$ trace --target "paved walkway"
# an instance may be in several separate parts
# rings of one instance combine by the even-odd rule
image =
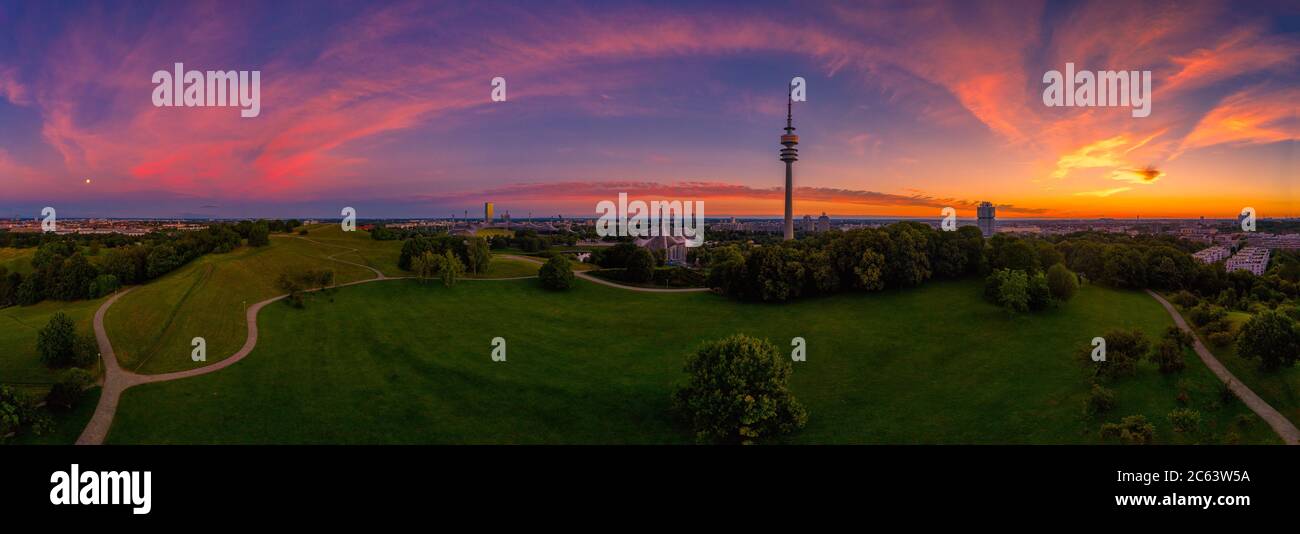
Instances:
[[[1157,300],[1170,314],[1179,328],[1193,335],[1194,350],[1200,358],[1223,382],[1227,384],[1242,401],[1270,425],[1287,445],[1300,445],[1300,429],[1240,381],[1207,349],[1171,303],[1155,292],[1147,290],[1147,293]]]

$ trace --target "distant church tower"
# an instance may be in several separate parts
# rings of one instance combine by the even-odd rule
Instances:
[[[792,125],[792,91],[788,93],[787,112],[787,125],[785,129],[786,133],[781,136],[781,143],[785,148],[780,150],[781,161],[785,162],[785,197],[784,220],[784,240],[790,240],[794,239],[794,230],[792,198],[793,185],[792,180],[792,163],[797,160],[797,149],[793,147],[798,144],[798,136],[793,133],[795,129]]]

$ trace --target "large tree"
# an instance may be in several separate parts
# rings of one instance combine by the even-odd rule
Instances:
[[[698,441],[713,443],[753,443],[757,440],[793,431],[803,427],[807,419],[806,411],[789,390],[788,383],[792,370],[790,361],[771,342],[742,335],[735,335],[706,345],[688,358],[685,369],[689,376],[687,383],[674,393],[673,402],[676,411],[688,422]]]
[[[573,269],[570,261],[562,255],[556,255],[548,260],[539,270],[539,277],[543,286],[549,289],[558,290],[565,290],[572,286],[574,279]]]
[[[1295,322],[1284,314],[1274,310],[1267,310],[1253,316],[1243,325],[1237,339],[1237,353],[1245,359],[1258,359],[1261,368],[1270,371],[1293,366],[1300,357],[1300,333]]]

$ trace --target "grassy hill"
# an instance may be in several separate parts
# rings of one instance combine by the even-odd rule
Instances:
[[[233,353],[244,343],[246,337],[245,306],[284,293],[274,285],[280,273],[298,269],[334,269],[336,284],[374,277],[373,273],[361,267],[331,260],[327,256],[347,251],[294,237],[272,237],[270,246],[256,248],[242,247],[230,253],[207,255],[157,280],[133,290],[112,306],[106,316],[105,325],[121,365],[126,369],[143,373],[159,373],[188,369],[221,360]],[[207,362],[191,362],[191,340],[195,337],[204,337],[207,348]]]
[[[26,248],[0,248],[0,267],[4,267],[10,272],[17,272],[25,275],[33,271],[31,260],[34,256],[37,249],[36,247],[30,247]]]
[[[683,359],[703,342],[739,332],[765,337],[788,350],[792,336],[807,339],[808,361],[796,364],[791,387],[812,414],[807,429],[785,440],[794,443],[1096,443],[1100,420],[1084,418],[1081,407],[1089,385],[1073,354],[1093,337],[1116,327],[1136,327],[1155,337],[1173,321],[1148,295],[1089,286],[1061,310],[1012,317],[981,300],[979,281],[935,282],[914,290],[811,299],[778,306],[736,302],[710,294],[649,294],[579,282],[569,293],[547,292],[534,280],[467,282],[449,288],[407,280],[365,284],[340,290],[333,300],[315,300],[302,310],[273,305],[260,314],[261,343],[246,360],[215,374],[134,388],[124,394],[109,443],[683,443],[691,437],[668,417],[670,391],[683,378]],[[1266,425],[1240,404],[1219,405],[1217,380],[1190,355],[1186,372],[1166,377],[1144,362],[1138,375],[1116,384],[1118,406],[1105,421],[1141,412],[1156,425],[1158,442],[1179,443],[1197,440],[1173,432],[1165,415],[1179,405],[1176,396],[1184,389],[1203,416],[1203,439],[1213,441],[1232,433],[1244,442],[1279,442]],[[507,339],[508,362],[490,362],[491,338]]]
[[[354,252],[345,252],[336,256],[336,258],[366,265],[379,270],[387,276],[403,276],[409,274],[400,270],[397,265],[403,240],[379,241],[372,239],[369,233],[362,230],[351,232],[343,232],[339,224],[327,223],[307,226],[308,233],[305,237],[311,240],[334,248],[332,254],[349,248],[358,250]]]

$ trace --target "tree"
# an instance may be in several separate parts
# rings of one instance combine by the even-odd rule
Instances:
[[[1037,271],[1039,267],[1039,257],[1036,249],[1024,240],[998,235],[993,240],[995,251],[993,265],[994,269],[1002,269],[1019,270],[1028,273]]]
[[[166,244],[162,244],[152,248],[148,254],[146,271],[148,279],[156,278],[173,270],[181,265],[181,261],[176,251],[171,245]]]
[[[436,276],[440,268],[440,260],[441,256],[436,255],[429,251],[425,251],[411,259],[410,269],[415,273],[416,277],[423,282]]]
[[[485,239],[478,237],[472,237],[465,240],[466,258],[465,264],[468,272],[478,274],[482,274],[486,272],[491,260],[491,254],[489,246]]]
[[[37,349],[41,360],[46,366],[55,368],[71,366],[77,359],[77,337],[75,325],[70,317],[61,311],[55,313],[44,327],[38,332]]]
[[[1094,375],[1109,379],[1115,379],[1135,373],[1138,361],[1144,357],[1150,349],[1150,342],[1141,330],[1123,330],[1117,329],[1106,332],[1103,337],[1105,341],[1105,361],[1093,362],[1091,356],[1093,348],[1090,344],[1081,350],[1080,360],[1087,366],[1095,366]]]
[[[564,290],[571,287],[574,280],[574,276],[571,263],[568,259],[561,255],[557,255],[546,262],[539,271],[539,277],[543,286],[548,289],[559,290]]]
[[[1300,357],[1300,334],[1294,321],[1282,313],[1274,310],[1267,310],[1253,316],[1243,325],[1237,339],[1237,354],[1244,358],[1259,360],[1260,368],[1266,371],[1272,371],[1293,366]]]
[[[1175,326],[1170,326],[1166,330],[1155,350],[1150,353],[1151,360],[1158,365],[1161,372],[1166,374],[1180,371],[1185,369],[1184,350],[1194,345],[1192,335]]]
[[[99,298],[110,294],[118,290],[120,287],[117,277],[111,274],[101,274],[90,283],[90,287],[88,294],[88,298]]]
[[[1029,282],[1025,271],[1006,269],[999,269],[991,275],[996,285],[996,302],[1005,309],[1011,312],[1022,312],[1028,310],[1029,298]]]
[[[935,253],[935,257],[932,262],[935,274],[939,276],[954,278],[960,276],[966,272],[968,258],[967,251],[963,250],[960,236],[955,232],[939,232],[938,237],[938,243]]]
[[[1027,304],[1029,309],[1035,311],[1041,311],[1055,304],[1050,290],[1046,276],[1041,272],[1037,272],[1027,276]]]
[[[687,383],[674,393],[673,404],[676,411],[687,421],[699,442],[753,444],[756,440],[790,432],[803,427],[807,420],[807,412],[789,390],[788,383],[792,368],[790,363],[771,342],[739,334],[705,345],[687,359],[685,370],[689,375]]]
[[[1070,300],[1078,290],[1078,277],[1072,272],[1062,263],[1055,263],[1047,271],[1047,281],[1051,296],[1055,299],[1062,302]]]
[[[1093,416],[1111,410],[1115,405],[1114,392],[1094,382],[1089,395],[1085,400],[1084,410],[1086,415]]]
[[[249,231],[248,238],[248,245],[252,247],[259,247],[269,245],[269,237],[270,229],[267,222],[260,220],[253,224]]]
[[[1035,240],[1034,245],[1038,259],[1039,266],[1044,269],[1049,269],[1053,266],[1064,262],[1064,256],[1051,242],[1040,240]]]
[[[884,275],[885,259],[883,255],[873,250],[865,250],[854,267],[855,279],[858,287],[870,291],[877,291],[885,288]]]
[[[1136,289],[1146,287],[1147,283],[1147,275],[1144,261],[1140,253],[1131,247],[1123,246],[1113,246],[1107,250],[1104,256],[1104,274],[1106,282],[1114,287]]]
[[[442,259],[438,264],[438,275],[446,287],[451,287],[465,274],[465,266],[456,256],[451,250],[447,250],[442,254]]]
[[[626,270],[626,275],[629,281],[643,283],[648,282],[653,279],[655,264],[655,260],[652,253],[647,249],[638,247],[627,259]]]

